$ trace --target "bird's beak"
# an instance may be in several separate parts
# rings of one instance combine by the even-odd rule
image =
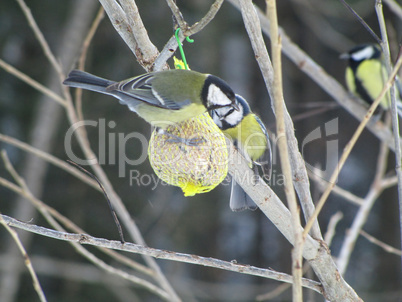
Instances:
[[[340,59],[344,59],[345,60],[350,58],[350,57],[349,53],[342,53],[339,57]]]
[[[232,107],[237,111],[241,110],[240,109],[238,104],[234,103],[232,103]]]

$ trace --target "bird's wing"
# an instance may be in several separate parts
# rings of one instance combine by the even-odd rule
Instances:
[[[254,116],[259,124],[260,125],[263,132],[266,137],[267,143],[266,149],[263,155],[256,161],[254,163],[261,166],[264,175],[263,175],[266,180],[270,180],[272,171],[272,151],[269,136],[265,126],[259,118],[258,116]]]
[[[123,82],[117,83],[109,87],[108,86],[108,90],[113,91],[115,95],[119,98],[122,103],[127,105],[131,108],[135,110],[135,107],[142,103],[161,108],[173,110],[178,110],[191,102],[181,102],[180,104],[162,95],[153,89],[152,82],[155,78],[153,74],[149,73],[133,78],[127,80]]]

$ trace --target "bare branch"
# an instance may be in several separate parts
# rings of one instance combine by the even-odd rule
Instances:
[[[175,20],[176,21],[179,28],[183,31],[187,31],[188,27],[189,27],[182,14],[175,1],[173,0],[166,0],[166,1],[168,5],[171,10]]]
[[[150,40],[147,33],[134,0],[120,0],[121,5],[115,0],[100,0],[100,2],[104,8],[113,26],[131,50],[143,68],[148,71],[152,70],[154,61],[159,54],[157,49]]]
[[[335,230],[338,223],[343,217],[343,216],[342,212],[339,211],[332,215],[328,224],[327,231],[324,237],[324,239],[327,245],[330,246],[331,246],[332,240],[335,234]]]
[[[341,2],[354,16],[363,26],[371,35],[380,45],[381,41],[380,39],[370,27],[354,10],[345,0],[340,0]]]
[[[348,191],[336,185],[333,188],[331,193],[339,196],[352,203],[353,204],[360,206],[364,203],[364,199],[355,195]],[[322,193],[326,188],[328,183],[324,178],[319,175],[315,173],[309,173],[309,177],[314,181],[315,181],[318,186],[319,189]]]
[[[306,240],[303,255],[310,263],[319,279],[322,281],[327,299],[335,301],[357,301],[360,299],[351,287],[340,276],[334,263],[328,252],[324,252],[325,248],[318,248],[317,241],[312,240],[310,236],[306,236]],[[290,222],[290,214],[280,201],[272,191],[260,181],[253,188],[243,187],[243,182],[235,175],[247,175],[251,180],[251,172],[246,172],[247,168],[229,162],[229,170],[231,174],[247,193],[257,204],[264,213],[278,228],[293,245],[294,234],[287,225],[284,229],[280,221],[286,219]],[[272,96],[273,73],[268,54],[262,38],[260,24],[256,15],[256,8],[248,1],[238,1],[229,0],[242,10],[242,14],[258,64],[263,75],[269,93]],[[287,130],[292,133],[288,136],[298,143],[294,138],[293,127],[288,126],[292,124],[289,116],[289,123],[286,124]],[[312,202],[306,205],[310,208],[305,209],[304,215],[310,217],[310,210],[314,208]],[[306,178],[303,186],[307,191],[308,179],[304,164],[303,166]],[[295,161],[300,162],[299,158],[300,154],[295,152],[293,155]],[[318,222],[314,220],[317,230],[319,238],[321,237],[318,227]],[[275,207],[276,214],[270,213]],[[308,258],[313,254],[317,254],[312,258]],[[311,198],[309,190],[307,195]],[[233,156],[233,152],[230,152],[230,156]],[[278,33],[282,36],[282,32]],[[280,212],[283,214],[278,216]],[[324,242],[320,241],[321,245]],[[324,268],[323,263],[326,263]]]
[[[290,226],[291,214],[279,198],[267,184],[262,179],[258,179],[255,184],[245,183],[245,179],[252,179],[254,172],[250,169],[246,160],[231,146],[229,150],[229,172],[235,181],[239,184],[258,206],[267,218],[272,222],[291,244],[295,242],[292,227]],[[360,299],[351,287],[347,284],[339,273],[336,267],[329,250],[324,241],[319,240],[315,240],[308,235],[305,240],[303,252],[303,257],[308,260],[315,273],[324,286],[324,296],[331,301],[340,301],[344,302],[349,301],[358,301]]]
[[[375,202],[384,189],[381,185],[382,178],[383,178],[386,171],[386,165],[388,154],[388,146],[382,141],[378,158],[376,172],[373,182],[369,191],[367,195],[364,200],[363,205],[359,209],[357,214],[355,217],[351,227],[347,233],[343,242],[337,261],[340,272],[343,274],[345,273],[352,253],[356,242],[358,238],[359,234],[367,220],[371,210]]]
[[[186,36],[194,35],[200,31],[212,21],[222,4],[224,0],[216,0],[211,6],[209,10],[205,16],[201,20],[190,27],[188,25],[184,20],[185,19],[179,22],[179,26],[182,30],[179,33],[179,38],[182,43]],[[171,57],[178,47],[176,37],[173,35],[164,47],[159,56],[155,59],[154,70],[157,71],[162,70],[167,60]],[[168,4],[171,8],[172,12],[177,20],[183,18],[174,1],[168,0]],[[184,29],[182,25],[185,24]],[[180,26],[180,22],[182,23]]]
[[[193,35],[199,32],[212,21],[215,16],[219,10],[223,2],[223,0],[215,0],[215,1],[211,6],[209,10],[203,18],[198,22],[197,22],[190,27],[187,31],[184,31],[184,35],[188,36]]]
[[[291,285],[285,283],[278,286],[278,287],[271,291],[267,293],[259,295],[256,297],[256,301],[268,301],[273,299],[277,297],[290,288]]]
[[[298,143],[294,133],[294,128],[292,120],[286,109],[285,111],[286,134],[288,141],[288,147],[292,169],[294,186],[301,203],[306,221],[309,219],[314,211],[314,206],[311,195],[308,176],[304,161],[298,149]],[[255,57],[258,63],[264,79],[268,92],[273,100],[272,91],[273,93],[273,72],[272,67],[264,41],[262,37],[260,23],[259,19],[263,18],[267,20],[260,10],[248,2],[244,2],[247,4],[247,10],[243,10],[242,14],[247,31],[254,51]],[[317,220],[312,229],[311,233],[315,238],[323,240]],[[236,0],[229,0],[240,10],[241,6]],[[283,32],[279,29],[279,35],[280,35],[283,43]],[[265,32],[269,35],[269,28],[267,27]],[[275,109],[273,106],[273,110],[275,113]],[[255,13],[261,13],[259,15]]]
[[[293,278],[289,275],[271,270],[245,265],[235,263],[212,258],[202,257],[194,255],[162,250],[127,242],[123,244],[119,241],[113,241],[101,238],[97,238],[86,234],[78,234],[61,232],[35,225],[26,223],[4,215],[0,215],[9,226],[18,228],[44,236],[57,239],[81,244],[85,244],[129,252],[138,254],[147,255],[160,259],[171,260],[186,263],[194,264],[247,274],[276,280],[291,283]],[[321,293],[321,287],[319,283],[308,279],[303,279],[303,286]]]
[[[289,158],[285,120],[285,109],[282,86],[281,46],[280,36],[278,34],[278,26],[276,6],[276,0],[267,0],[267,15],[271,22],[271,29],[270,33],[274,74],[273,85],[274,106],[276,115],[277,143],[280,156],[281,165],[284,176],[284,190],[286,195],[287,203],[291,213],[291,219],[294,236],[294,247],[292,253],[292,273],[293,279],[292,294],[292,301],[303,301],[301,282],[303,257],[302,259],[303,240],[298,205],[296,199],[296,195],[293,186],[293,182],[292,171]],[[242,11],[244,11],[243,5],[241,3]]]
[[[369,234],[363,230],[362,231],[361,229],[360,234],[372,243],[380,247],[387,252],[390,253],[394,254],[398,256],[402,256],[402,251],[391,246],[377,239]]]
[[[394,0],[383,0],[387,5],[392,12],[394,12],[394,14],[398,16],[398,18],[402,20],[402,9],[400,5]]]

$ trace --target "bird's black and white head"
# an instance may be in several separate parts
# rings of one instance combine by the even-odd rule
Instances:
[[[381,51],[379,47],[377,45],[373,44],[363,44],[365,45],[360,45],[353,48],[349,51],[345,53],[340,56],[341,59],[348,59],[351,65],[352,64],[360,64],[362,61],[372,59],[377,59],[381,57]]]
[[[228,84],[221,79],[217,77],[212,75],[208,75],[205,81],[201,96],[204,104],[208,112],[217,109],[223,108],[238,110],[238,105],[235,96],[235,94]]]
[[[218,108],[210,111],[210,115],[215,123],[221,130],[225,130],[231,128],[233,128],[240,124],[244,117],[250,113],[250,108],[246,100],[242,96],[235,94],[235,100],[238,110],[228,107]]]

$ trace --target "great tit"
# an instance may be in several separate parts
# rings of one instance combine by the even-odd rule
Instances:
[[[259,117],[252,112],[246,100],[241,96],[236,94],[235,98],[239,108],[238,112],[231,108],[218,108],[210,112],[211,117],[222,132],[231,138],[235,146],[249,162],[257,177],[258,171],[257,166],[261,166],[265,179],[269,180],[271,176],[272,166],[272,155],[269,137],[266,129]],[[253,201],[237,183],[232,178],[232,185],[230,201],[230,208],[234,211],[241,211],[247,209],[254,210],[258,207]]]
[[[388,78],[388,76],[384,62],[383,56],[380,47],[374,44],[364,44],[355,47],[346,53],[342,54],[339,58],[348,60],[348,65],[345,73],[346,83],[349,91],[358,96],[371,105],[381,92]],[[390,106],[390,94],[388,91],[380,103],[382,109],[388,110]],[[397,103],[398,114],[402,117],[402,104],[400,100],[400,93],[399,91]]]
[[[173,123],[179,123],[208,111],[221,108],[234,109],[238,109],[234,93],[227,83],[217,77],[212,75],[199,73],[191,70],[171,70],[149,73],[118,82],[111,81],[79,70],[72,70],[63,84],[68,86],[90,90],[114,96],[123,104],[128,106],[133,111],[149,123],[159,128],[165,129]]]

